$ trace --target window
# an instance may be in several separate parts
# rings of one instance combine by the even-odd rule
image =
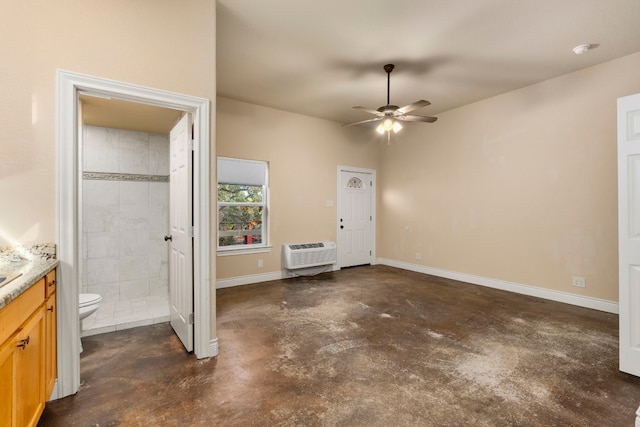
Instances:
[[[267,162],[218,157],[218,250],[225,250],[267,247]]]
[[[346,189],[347,188],[364,189],[364,184],[360,178],[356,177],[351,177],[353,178],[350,178],[346,185]]]

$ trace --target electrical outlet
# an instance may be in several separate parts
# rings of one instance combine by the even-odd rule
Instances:
[[[573,276],[572,280],[572,284],[574,287],[585,288],[586,286],[586,281],[584,277],[574,276]]]
[[[415,256],[415,259],[418,260],[422,260],[422,254],[419,252],[417,252]]]
[[[262,268],[263,266],[263,260],[261,259],[259,259],[257,263],[258,268]]]

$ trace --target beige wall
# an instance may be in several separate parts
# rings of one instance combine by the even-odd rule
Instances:
[[[337,123],[218,97],[217,106],[217,147],[219,156],[234,157],[269,162],[269,241],[273,246],[271,253],[217,257],[217,275],[218,279],[281,271],[281,244],[311,241],[336,241],[336,219],[337,165],[377,169],[377,143],[371,140],[371,133],[359,128],[343,128]],[[256,262],[263,259],[264,267],[259,269]],[[326,207],[326,200],[334,201],[334,206]]]
[[[215,2],[207,0],[194,0],[175,2],[112,0],[83,1],[77,0],[31,0],[24,2],[12,2],[11,6],[4,7],[0,19],[0,136],[0,190],[4,207],[0,211],[0,245],[19,243],[55,242],[55,112],[56,68],[202,97],[215,101]]]
[[[407,126],[399,141],[381,149],[379,175],[380,206],[377,256],[395,260],[614,301],[618,301],[617,213],[616,98],[640,92],[640,53],[626,57],[440,114],[438,122],[432,125]],[[586,289],[571,287],[572,276],[586,277]],[[416,260],[416,253],[422,254],[422,260]]]
[[[168,1],[144,0],[98,0],[92,1],[70,0],[30,0],[23,2],[14,2],[4,7],[0,16],[0,151],[0,191],[3,207],[0,211],[0,246],[22,243],[54,242],[56,235],[55,209],[56,185],[55,119],[56,109],[56,68],[205,98],[212,100],[212,116],[215,116],[216,30],[215,1],[205,0]],[[212,291],[211,332],[215,336],[215,291]],[[215,123],[212,119],[211,143],[214,148]],[[215,278],[215,263],[212,259],[212,274]]]

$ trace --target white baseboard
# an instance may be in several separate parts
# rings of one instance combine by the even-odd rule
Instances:
[[[513,292],[569,304],[616,314],[619,314],[619,304],[616,302],[597,298],[587,297],[570,293],[532,286],[479,276],[436,268],[383,258],[377,258],[377,263],[415,272],[456,280],[469,283]]]
[[[216,280],[216,289],[220,289],[230,287],[245,285],[269,281],[282,279],[288,277],[284,271],[275,271],[277,272],[272,272],[261,274],[242,276]]]
[[[214,357],[218,356],[219,352],[218,337],[214,339],[210,340],[209,344],[208,357]]]
[[[616,314],[619,314],[619,306],[617,302],[558,291],[496,279],[479,276],[399,261],[383,258],[377,258],[375,263],[411,271],[460,281],[536,297]],[[259,283],[293,277],[285,271],[278,271],[261,274],[242,276],[216,280],[216,289]],[[334,265],[334,270],[339,269]]]
[[[336,263],[330,266],[322,266],[299,269],[300,270],[284,270],[254,275],[240,276],[216,280],[216,289],[246,285],[295,277],[308,275],[301,273],[306,272],[318,273],[323,272],[336,271],[340,270]],[[313,269],[327,267],[326,271],[320,270],[313,272]]]
[[[58,380],[56,377],[54,384],[54,388],[53,386],[51,394],[49,397],[48,401],[53,401],[58,399]]]

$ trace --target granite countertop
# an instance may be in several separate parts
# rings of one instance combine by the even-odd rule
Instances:
[[[0,274],[5,274],[22,273],[21,275],[7,284],[0,287],[0,309],[7,305],[28,289],[48,273],[58,266],[59,262],[56,257],[55,244],[47,244],[23,246],[3,247],[0,248]]]

